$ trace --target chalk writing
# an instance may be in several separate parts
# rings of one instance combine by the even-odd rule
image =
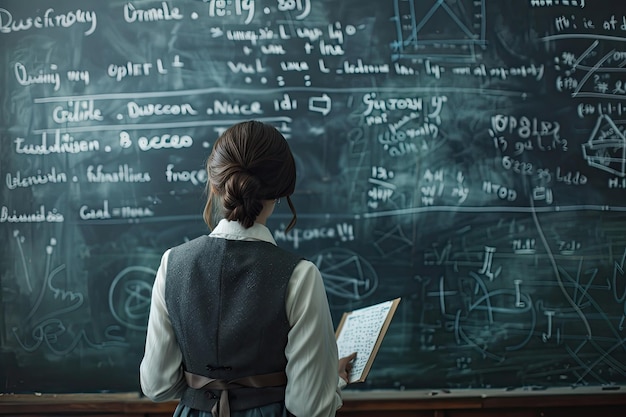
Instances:
[[[290,243],[295,250],[301,247],[299,246],[311,240],[329,239],[333,240],[338,239],[341,241],[350,241],[355,239],[353,226],[347,223],[342,223],[332,227],[323,227],[312,229],[304,229],[296,228],[288,233],[285,232],[286,225],[281,225],[280,228],[274,231],[274,238],[278,241],[282,241]]]
[[[59,128],[54,131],[53,141],[49,142],[48,134],[44,131],[41,135],[41,143],[33,144],[26,143],[26,139],[19,137],[14,140],[16,154],[38,155],[61,154],[73,154],[98,151],[100,148],[100,142],[95,139],[86,140],[82,139],[78,139],[67,133],[63,133]]]
[[[97,206],[82,205],[79,209],[79,217],[83,220],[107,220],[116,218],[135,219],[155,216],[152,209],[147,207],[133,207],[129,206],[115,207],[109,207],[109,200],[103,200],[102,204]]]
[[[31,376],[49,368],[42,380],[54,389],[136,391],[136,368],[145,338],[151,287],[161,254],[168,248],[208,232],[202,220],[207,181],[206,160],[218,136],[236,122],[253,119],[274,125],[286,139],[297,168],[296,185],[291,196],[298,223],[287,233],[292,214],[284,196],[266,224],[277,244],[298,253],[319,267],[333,316],[400,295],[403,300],[365,388],[472,388],[508,386],[571,386],[626,382],[623,356],[626,321],[625,247],[626,133],[625,12],[608,0],[595,0],[593,7],[581,0],[394,0],[387,2],[348,0],[226,0],[94,3],[87,8],[77,0],[52,8],[42,0],[5,0],[0,9],[3,79],[0,91],[3,104],[0,149],[0,205],[2,320],[1,361],[16,365],[0,376],[7,390],[29,392]],[[86,370],[94,386],[81,384]]]
[[[193,145],[193,140],[189,135],[165,134],[157,135],[149,138],[145,136],[140,136],[137,141],[139,148],[144,151],[163,149],[179,149],[188,148]]]
[[[133,183],[137,182],[142,183],[151,181],[150,172],[135,172],[134,168],[127,164],[119,165],[115,171],[106,171],[103,165],[100,164],[96,166],[88,165],[86,172],[86,178],[88,182],[99,183],[118,183],[120,182]]]
[[[11,210],[6,206],[0,206],[0,223],[43,223],[47,222],[52,223],[59,223],[64,221],[64,216],[56,208],[48,209],[43,205],[39,206],[39,208],[32,212],[19,212],[16,210]]]
[[[150,62],[133,62],[129,61],[124,64],[110,64],[107,68],[107,75],[117,81],[121,81],[127,77],[140,77],[152,75],[154,71],[158,75],[162,75],[167,74],[167,70],[164,65],[163,61],[160,59],[156,59],[156,66]],[[178,64],[177,66],[181,67],[177,56],[173,64]]]
[[[180,104],[162,104],[160,103],[140,105],[134,102],[129,102],[127,105],[128,116],[133,119],[146,116],[161,115],[197,115],[198,111],[194,109],[192,105],[188,103]]]
[[[55,91],[60,90],[60,76],[58,72],[56,72],[57,68],[58,68],[56,64],[51,64],[49,70],[40,69],[36,72],[29,71],[24,64],[17,62],[14,67],[14,73],[18,83],[23,86],[29,86],[37,84],[46,84],[53,85]]]
[[[56,183],[54,184],[66,183],[68,180],[68,175],[64,172],[57,172],[56,167],[51,167],[49,172],[43,173],[39,169],[35,175],[24,175],[19,171],[15,172],[15,174],[9,173],[6,174],[6,184],[8,189],[13,190],[19,188],[25,188],[37,185]]]
[[[129,23],[144,22],[169,21],[170,20],[180,20],[183,18],[178,7],[174,7],[170,9],[168,2],[162,1],[160,7],[145,9],[138,8],[131,2],[129,2],[124,5],[124,20]]]
[[[205,169],[187,171],[189,170],[174,170],[175,166],[174,164],[168,164],[166,168],[165,175],[168,182],[190,182],[194,185],[201,185],[207,183],[207,173]]]
[[[56,123],[61,124],[72,122],[95,121],[103,121],[103,116],[101,110],[94,107],[94,100],[83,101],[79,100],[77,101],[69,101],[66,109],[62,106],[57,106],[53,108],[52,118]]]
[[[47,9],[41,14],[31,17],[14,19],[12,12],[4,8],[0,8],[0,33],[7,33],[23,31],[27,31],[33,29],[46,29],[58,27],[67,28],[71,27],[76,24],[80,24],[89,25],[89,28],[83,33],[87,36],[93,34],[97,25],[97,16],[95,11],[83,10],[79,9],[65,13],[58,13],[52,8]]]

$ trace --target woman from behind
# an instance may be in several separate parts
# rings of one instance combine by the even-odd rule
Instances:
[[[174,416],[204,417],[215,416],[250,417],[265,416],[330,417],[342,405],[341,390],[346,383],[354,355],[338,359],[333,327],[321,273],[313,263],[278,247],[266,223],[279,199],[285,199],[293,215],[286,231],[292,229],[297,219],[295,209],[290,197],[295,190],[296,178],[295,162],[287,142],[277,129],[257,121],[247,121],[231,126],[217,140],[207,162],[207,201],[203,216],[212,233],[170,249],[163,254],[153,288],[145,351],[140,370],[142,391],[153,401],[162,401],[181,398]],[[214,206],[218,206],[222,218],[213,229]]]

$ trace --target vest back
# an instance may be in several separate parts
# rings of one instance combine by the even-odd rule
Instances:
[[[165,296],[166,305],[183,358],[183,363],[186,371],[211,378],[228,381],[243,377],[284,371],[286,366],[285,350],[289,328],[285,307],[287,285],[294,269],[300,258],[270,243],[257,241],[239,241],[203,236],[171,249],[168,261]],[[283,400],[285,387],[243,388],[228,390],[232,410],[242,410]],[[196,409],[209,411],[219,397],[220,392],[189,388],[182,395],[181,403]]]

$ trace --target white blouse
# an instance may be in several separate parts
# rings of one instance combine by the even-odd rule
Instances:
[[[318,269],[311,261],[301,260],[295,268],[288,284],[286,300],[286,312],[290,326],[285,354],[288,362],[286,368],[287,380],[285,403],[288,410],[296,416],[325,417],[335,416],[336,410],[342,406],[341,389],[347,384],[338,376],[338,355],[333,326],[323,281]],[[165,303],[165,285],[169,250],[163,254],[153,287],[144,356],[140,366],[140,382],[143,393],[154,401],[165,401],[179,398],[186,386],[182,365],[182,354],[176,341]],[[247,229],[235,221],[221,220],[210,236],[217,238],[236,240],[258,240],[277,244],[268,228],[258,223]]]

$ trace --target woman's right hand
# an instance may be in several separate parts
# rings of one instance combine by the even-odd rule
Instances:
[[[357,353],[355,352],[347,356],[339,359],[339,366],[338,364],[339,372],[339,376],[347,383],[349,383],[349,379],[350,375],[353,365],[353,360],[357,357]]]

